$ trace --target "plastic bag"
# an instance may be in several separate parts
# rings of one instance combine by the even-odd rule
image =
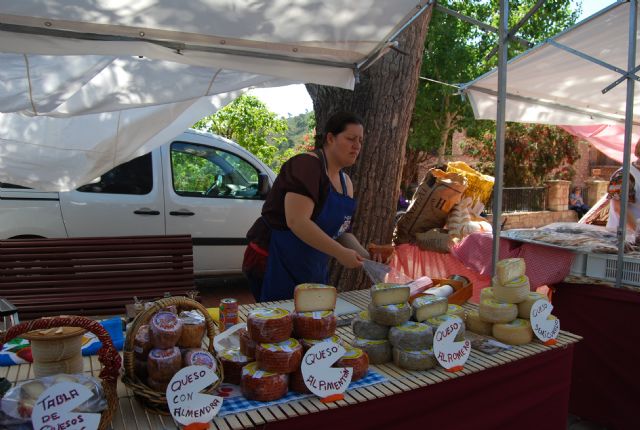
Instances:
[[[403,273],[390,267],[390,266],[370,260],[365,259],[363,262],[363,267],[373,284],[384,283],[406,284],[412,281],[412,279],[408,277]]]

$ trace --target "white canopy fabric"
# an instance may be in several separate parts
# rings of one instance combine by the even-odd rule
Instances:
[[[624,70],[627,66],[629,17],[630,9],[629,2],[617,3],[510,61],[507,70],[507,87],[506,120],[517,122],[568,125],[624,124],[626,97],[626,86],[623,82],[605,94],[601,91],[623,75],[553,45],[554,41],[589,55]],[[469,96],[476,119],[496,119],[496,111],[498,84],[497,70],[494,70],[464,86],[464,92]],[[640,85],[636,85],[636,93],[634,109],[634,125],[640,125]]]
[[[0,0],[0,169],[0,181],[29,186],[45,190],[68,190],[91,180],[114,166],[150,150],[174,137],[196,121],[228,103],[245,88],[307,82],[352,89],[359,69],[387,51],[395,35],[430,2],[414,0],[359,0],[346,3],[336,0],[276,0],[265,2],[246,0],[200,0],[196,2],[173,0],[97,0],[90,2],[79,0]]]

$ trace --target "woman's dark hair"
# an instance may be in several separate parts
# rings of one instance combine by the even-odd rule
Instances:
[[[364,122],[361,117],[356,114],[348,112],[337,112],[330,117],[326,123],[322,134],[316,134],[315,139],[315,150],[324,147],[329,133],[333,134],[334,136],[344,131],[347,125],[351,124],[364,125]]]

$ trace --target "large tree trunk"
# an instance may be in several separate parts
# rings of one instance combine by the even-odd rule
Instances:
[[[312,99],[319,132],[333,112],[351,110],[364,118],[365,141],[357,163],[348,172],[354,184],[355,196],[358,201],[353,232],[365,247],[368,242],[391,243],[406,143],[415,101],[425,39],[432,10],[427,10],[399,36],[399,48],[407,55],[394,51],[389,52],[360,75],[360,81],[353,91],[309,84],[307,88]],[[331,269],[331,283],[341,291],[365,288],[370,284],[362,270],[348,270],[333,261]]]

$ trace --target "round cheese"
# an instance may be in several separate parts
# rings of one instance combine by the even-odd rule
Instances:
[[[289,390],[294,392],[306,394],[312,393],[311,392],[306,385],[301,371],[300,369],[299,369],[289,375]]]
[[[206,331],[205,321],[204,317],[200,318],[201,314],[197,311],[193,311],[189,312],[182,312],[179,317],[182,323],[182,332],[177,345],[182,348],[200,348],[202,345],[202,340]]]
[[[334,365],[334,367],[347,368],[353,368],[353,373],[351,381],[352,383],[364,377],[368,373],[369,360],[368,356],[362,349],[358,348],[347,347],[346,352]]]
[[[143,325],[139,327],[138,331],[135,335],[133,348],[135,357],[140,360],[146,362],[147,357],[149,352],[153,347],[150,337],[150,329],[149,325]]]
[[[162,392],[160,393],[165,393],[169,384],[170,380],[164,381],[157,381],[150,377],[147,380],[147,385],[155,391]]]
[[[207,351],[200,349],[189,349],[183,352],[183,367],[198,365],[205,366],[211,369],[215,372],[217,365],[216,361],[212,354]]]
[[[471,310],[467,312],[467,318],[465,322],[467,329],[471,332],[486,336],[491,336],[493,323],[483,321],[480,317],[478,310]]]
[[[324,339],[301,339],[300,341],[302,345],[305,352],[309,349],[314,345],[318,343],[327,342],[331,342],[335,343],[339,345],[342,345],[342,341],[339,336],[335,335]]]
[[[523,345],[531,342],[533,337],[533,332],[529,320],[518,318],[511,322],[507,323],[498,323],[493,325],[493,335],[497,340],[510,345]]]
[[[64,360],[48,362],[34,361],[32,364],[32,368],[36,377],[41,377],[60,374],[78,374],[83,372],[83,358],[81,354],[78,354]]]
[[[479,309],[479,315],[481,320],[492,323],[507,323],[516,319],[518,312],[518,308],[515,304],[499,302],[498,300],[491,299],[480,300]]]
[[[247,319],[247,328],[251,339],[259,343],[275,343],[284,341],[291,337],[293,329],[293,320],[292,315],[288,310],[277,308],[262,308],[251,311]]]
[[[182,357],[178,346],[166,349],[160,349],[154,348],[149,353],[147,361],[147,372],[149,378],[159,382],[171,380],[175,373],[181,369],[182,365]]]
[[[444,314],[431,318],[426,321],[426,324],[431,325],[434,335],[441,324],[451,321],[454,316],[448,314]],[[454,340],[457,341],[465,341],[465,322],[461,320],[461,327],[459,331]]]
[[[411,306],[407,303],[394,304],[381,306],[376,306],[372,303],[370,303],[368,309],[370,317],[373,321],[379,324],[389,326],[395,326],[403,323],[409,320],[411,316]]]
[[[223,367],[224,377],[224,382],[231,383],[231,384],[240,385],[242,371],[243,367],[253,360],[241,353],[239,349],[228,349],[218,355]]]
[[[300,367],[303,353],[302,345],[295,339],[291,338],[282,342],[276,343],[261,343],[256,346],[256,361],[259,368],[266,371],[277,373],[291,373]]]
[[[370,290],[372,302],[375,306],[381,306],[404,303],[409,301],[410,295],[410,289],[407,285],[390,283],[379,283],[372,286]]]
[[[171,312],[161,311],[152,316],[150,323],[150,338],[154,348],[165,349],[175,347],[181,335],[183,325],[177,315]]]
[[[437,365],[437,361],[431,348],[417,351],[408,351],[397,348],[393,348],[393,361],[395,365],[401,368],[411,370],[425,370],[433,368]]]
[[[535,292],[529,292],[527,296],[524,301],[518,304],[518,318],[529,319],[530,317],[531,309],[535,302],[539,300],[544,300],[548,301],[548,297],[543,294]]]
[[[237,332],[239,333],[239,338],[240,352],[251,359],[255,359],[255,350],[257,343],[251,339],[247,330],[245,329],[241,329]]]
[[[481,289],[480,294],[480,300],[487,299],[495,299],[495,296],[492,287],[489,287]]]
[[[244,397],[250,400],[263,401],[261,402],[273,401],[281,398],[287,393],[289,382],[288,375],[269,372],[259,369],[256,362],[248,364],[242,368],[241,377],[241,391]]]
[[[454,304],[449,304],[448,307],[446,314],[451,315],[459,317],[461,320],[465,321],[466,317],[466,315],[465,311],[461,306]]]
[[[298,312],[293,315],[294,337],[308,339],[322,339],[330,337],[334,335],[336,330],[337,319],[333,311],[325,310],[327,311],[302,312]]]
[[[524,276],[526,267],[525,262],[523,258],[510,258],[498,261],[496,265],[496,279],[500,284],[504,284],[509,282],[520,277]]]
[[[525,300],[530,290],[530,286],[528,277],[522,276],[502,285],[497,283],[496,277],[493,280],[493,293],[496,300],[507,303],[519,303]]]
[[[384,364],[392,360],[391,351],[391,343],[387,340],[373,340],[358,338],[354,338],[352,342],[352,346],[360,349],[366,353],[369,359],[369,364]]]
[[[413,310],[414,318],[417,322],[422,322],[430,318],[447,313],[448,307],[448,302],[447,298],[433,295],[424,295],[413,300],[411,305]]]
[[[389,326],[381,325],[371,320],[368,311],[360,311],[353,320],[351,325],[353,333],[357,337],[374,340],[378,340],[387,339],[389,331]]]
[[[426,324],[408,321],[398,326],[392,327],[389,333],[389,340],[393,347],[408,350],[422,350],[431,347],[433,343],[433,331],[432,327]]]

